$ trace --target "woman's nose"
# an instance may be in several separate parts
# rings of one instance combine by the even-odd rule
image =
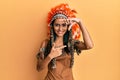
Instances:
[[[62,30],[62,26],[59,26],[59,30],[61,31]]]

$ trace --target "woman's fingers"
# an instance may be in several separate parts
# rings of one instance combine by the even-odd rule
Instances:
[[[55,43],[53,43],[52,48],[54,50],[61,50],[66,47],[66,45],[62,46],[61,46],[57,48],[56,47]]]
[[[80,22],[82,21],[78,18],[69,18],[68,17],[67,22],[71,23],[76,22]]]
[[[76,22],[80,22],[80,19],[78,18],[70,18],[71,21]]]
[[[52,45],[52,50],[55,51],[56,49],[56,44],[54,42]]]
[[[74,24],[78,23],[79,21],[80,23],[80,19],[76,18],[68,18],[67,20],[66,18],[66,23],[69,24],[68,31],[70,31],[70,30]]]
[[[74,24],[77,24],[74,22],[68,27],[68,31],[70,31],[70,30]]]
[[[60,47],[57,49],[61,50],[67,46],[65,45]]]

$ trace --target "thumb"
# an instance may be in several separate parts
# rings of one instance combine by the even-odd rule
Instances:
[[[70,31],[70,30],[74,24],[77,24],[74,22],[69,26],[68,31]]]
[[[52,46],[53,49],[55,47],[55,43],[53,43]]]

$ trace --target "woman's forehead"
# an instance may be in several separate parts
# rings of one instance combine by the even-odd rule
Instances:
[[[66,19],[64,18],[59,18],[54,21],[57,22],[61,23],[66,22]]]

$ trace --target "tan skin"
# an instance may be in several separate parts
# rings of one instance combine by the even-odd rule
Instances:
[[[55,42],[54,42],[51,50],[48,56],[46,56],[48,57],[44,59],[39,65],[45,64],[44,63],[44,62],[48,63],[40,69],[42,69],[47,66],[50,61],[54,58],[60,56],[62,53],[62,49],[66,47],[66,45],[63,45],[63,37],[67,30],[70,30],[73,24],[77,24],[75,23],[79,24],[80,28],[82,32],[83,39],[83,43],[80,47],[78,44],[78,48],[80,48],[80,50],[87,50],[93,48],[93,43],[91,38],[87,30],[83,24],[82,24],[80,19],[76,18],[65,19],[63,18],[59,18],[55,20],[54,24],[53,28],[54,26],[54,30],[57,36],[56,35],[56,39]],[[46,44],[44,43],[46,43],[44,40],[41,46],[41,49],[43,47],[44,48]],[[67,25],[64,24],[72,24],[68,27]],[[50,58],[50,60],[46,60],[49,58]],[[59,46],[61,47],[58,47]]]

